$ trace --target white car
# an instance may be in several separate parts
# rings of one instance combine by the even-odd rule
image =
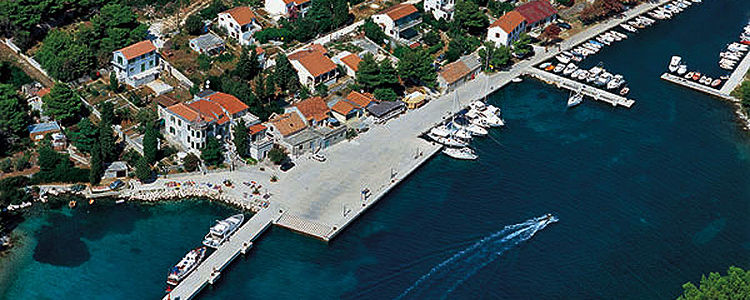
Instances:
[[[311,157],[312,159],[317,161],[322,162],[326,161],[326,159],[323,155],[316,153],[317,154],[312,154]]]

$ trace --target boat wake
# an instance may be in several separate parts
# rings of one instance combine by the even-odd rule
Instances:
[[[396,299],[444,299],[464,282],[480,270],[495,260],[508,250],[534,236],[535,233],[544,228],[549,224],[557,221],[556,216],[547,215],[531,219],[519,224],[510,225],[506,226],[501,230],[483,238],[467,248],[461,251],[434,267],[398,296]]]

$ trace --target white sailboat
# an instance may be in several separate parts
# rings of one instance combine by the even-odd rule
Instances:
[[[447,147],[442,150],[443,153],[451,157],[456,159],[467,160],[474,160],[478,158],[478,157],[474,152],[473,150],[467,147],[459,148],[453,148]]]
[[[583,100],[583,94],[580,92],[576,92],[575,94],[571,92],[567,103],[567,107],[570,108],[579,105]]]

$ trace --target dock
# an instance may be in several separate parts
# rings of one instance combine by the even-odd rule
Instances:
[[[729,95],[735,88],[743,82],[745,76],[750,68],[750,52],[744,56],[744,57],[739,64],[733,71],[729,78],[724,84],[721,89],[721,93]]]
[[[527,75],[555,85],[559,88],[567,89],[576,92],[580,92],[584,95],[594,99],[594,100],[604,102],[616,107],[617,106],[621,106],[629,109],[636,101],[607,91],[602,89],[578,82],[568,78],[563,77],[553,73],[548,72],[535,68],[529,68],[525,73]]]
[[[720,90],[700,83],[667,73],[663,73],[660,78],[675,84],[695,90],[703,93],[723,99],[733,101],[739,101],[727,93],[724,93]]]
[[[268,228],[277,221],[282,213],[278,204],[272,203],[269,207],[261,210],[253,216],[232,235],[229,240],[224,243],[209,256],[189,275],[184,279],[168,294],[162,300],[186,300],[191,299],[197,295],[206,285],[212,284],[219,279],[221,271],[226,267],[238,256],[249,248],[253,241],[263,233]]]

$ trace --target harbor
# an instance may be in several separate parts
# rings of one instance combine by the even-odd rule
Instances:
[[[526,74],[550,84],[552,84],[559,88],[569,90],[575,93],[580,93],[591,98],[596,101],[600,101],[611,105],[615,107],[621,106],[619,107],[631,108],[636,101],[619,95],[581,83],[575,81],[555,74],[532,68],[527,70]]]

